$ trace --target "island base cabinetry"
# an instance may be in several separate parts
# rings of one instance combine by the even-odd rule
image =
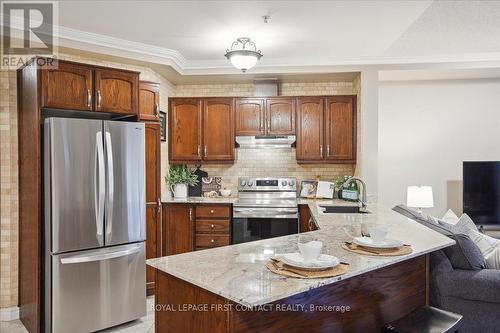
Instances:
[[[156,271],[157,279],[155,316],[156,332],[317,332],[379,332],[384,324],[402,317],[417,308],[426,304],[428,289],[427,259],[425,255],[318,288],[251,309],[158,270]],[[255,285],[262,289],[271,282],[256,280]]]

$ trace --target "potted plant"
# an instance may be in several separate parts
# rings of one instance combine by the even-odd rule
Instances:
[[[186,198],[188,193],[188,186],[195,186],[198,182],[197,176],[194,174],[194,170],[190,169],[185,165],[172,165],[169,170],[169,174],[165,178],[167,185],[169,185],[174,197],[177,198]]]

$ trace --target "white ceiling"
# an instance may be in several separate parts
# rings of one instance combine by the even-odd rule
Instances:
[[[432,63],[467,61],[500,61],[500,1],[423,1],[69,1],[59,2],[59,38],[62,46],[172,66],[178,72],[185,75],[228,74],[237,72],[223,56],[233,40],[241,36],[251,37],[265,56],[251,72],[256,73],[271,73],[325,72],[335,66]],[[260,16],[271,15],[270,22],[266,24]]]

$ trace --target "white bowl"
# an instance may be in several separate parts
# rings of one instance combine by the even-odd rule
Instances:
[[[317,260],[321,253],[322,248],[324,244],[320,241],[311,241],[307,243],[298,243],[299,250],[302,256],[306,262],[309,262]]]
[[[231,195],[231,190],[226,189],[222,189],[221,188],[220,193],[223,197],[227,197]]]

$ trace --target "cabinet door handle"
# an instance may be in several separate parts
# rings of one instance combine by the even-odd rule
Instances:
[[[161,211],[161,202],[160,198],[158,198],[157,203],[157,210],[159,214]]]
[[[212,210],[214,209],[210,210],[210,212],[213,216],[214,213],[214,210]]]
[[[193,220],[193,209],[191,208],[189,208],[189,218],[192,223]]]
[[[211,243],[214,243],[214,239],[211,239]]]
[[[207,157],[207,147],[208,146],[204,145],[204,157]]]
[[[323,145],[320,145],[320,156],[323,157]]]
[[[330,155],[330,146],[328,143],[327,148],[327,157],[331,156]]]
[[[100,108],[101,104],[101,95],[100,90],[97,91],[98,99],[97,104],[97,108]]]
[[[91,101],[92,97],[91,98],[91,93],[90,89],[87,89],[87,105],[90,109],[91,105]]]
[[[214,228],[214,224],[211,224],[211,228],[213,229]]]
[[[200,158],[201,156],[201,145],[198,145],[197,150],[197,154]]]
[[[156,104],[155,105],[155,112],[156,118],[159,118],[159,107],[158,103]]]
[[[263,132],[264,130],[264,121],[261,117],[260,124],[260,131]]]

